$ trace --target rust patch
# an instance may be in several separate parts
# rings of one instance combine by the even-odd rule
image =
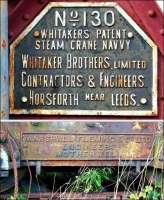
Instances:
[[[125,134],[127,133],[117,134],[107,133],[103,134],[83,133],[79,134],[75,133],[74,134],[70,133],[23,133],[21,139],[21,154],[22,160],[28,160],[59,161],[63,161],[63,165],[65,165],[64,161],[95,161],[99,162],[103,161],[102,166],[104,161],[121,160],[133,160],[137,159],[146,160],[150,157],[153,140],[153,134]]]
[[[55,194],[49,193],[32,193],[28,196],[27,194],[23,194],[23,196],[25,196],[29,198],[30,199],[37,200],[35,199],[45,200],[51,198],[49,199],[58,200],[66,200],[70,199],[77,200],[96,200],[94,199],[103,200],[110,199],[110,196],[112,199],[114,195],[116,199],[117,197],[117,200],[128,199],[129,194],[125,194],[125,192],[118,192],[117,195],[113,192],[104,192],[102,193],[69,193],[53,193]],[[8,195],[0,195],[0,198],[5,200],[6,198],[7,200]]]
[[[3,39],[2,41],[2,45],[3,49],[6,49],[7,45],[6,41]]]
[[[124,158],[131,159],[136,157],[136,155],[140,155],[141,157],[145,157],[149,155],[151,151],[150,150],[145,144],[144,146],[141,142],[140,144],[134,141],[132,142],[130,142],[124,147],[120,149],[120,153],[122,154]]]

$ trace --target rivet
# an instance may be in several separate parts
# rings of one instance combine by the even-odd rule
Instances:
[[[132,32],[128,32],[128,38],[133,38],[133,33]]]
[[[148,14],[150,17],[155,17],[156,15],[155,11],[154,10],[150,10],[149,9]]]
[[[160,33],[163,37],[164,35],[164,31],[163,27],[160,31]]]
[[[147,103],[147,99],[145,98],[141,98],[140,101],[141,104],[146,104]]]
[[[39,31],[35,31],[33,34],[34,37],[39,37],[40,36],[40,32]]]
[[[25,103],[27,102],[27,97],[25,96],[24,95],[21,99],[22,102]]]
[[[23,17],[24,20],[28,20],[30,18],[29,14],[24,14]]]

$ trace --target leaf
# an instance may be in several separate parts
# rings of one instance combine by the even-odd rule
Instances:
[[[152,190],[153,192],[153,187],[151,186],[146,186],[144,191],[147,193],[151,192]]]
[[[159,181],[156,181],[155,185],[155,189],[161,189],[161,181],[157,180]]]
[[[10,196],[6,199],[9,200],[14,200],[14,197],[12,196]]]
[[[91,168],[93,169],[88,169],[84,171],[82,172],[84,173],[79,174],[78,179],[77,176],[75,180],[71,185],[70,191],[71,190],[73,190],[75,192],[79,192],[79,190],[86,192],[86,193],[91,192],[100,192],[101,190],[103,181],[108,180],[111,175],[111,169],[109,168]]]
[[[134,193],[130,195],[130,200],[139,200],[139,198],[137,194],[138,193]]]
[[[146,199],[146,193],[144,192],[140,192],[139,194],[139,198],[143,197],[141,198]]]
[[[152,191],[147,195],[148,199],[153,200],[160,200],[160,193],[159,193],[156,191]]]

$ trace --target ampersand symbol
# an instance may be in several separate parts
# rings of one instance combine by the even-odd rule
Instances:
[[[89,78],[88,85],[90,88],[96,87],[95,86],[94,77],[95,76],[91,75],[87,78]]]

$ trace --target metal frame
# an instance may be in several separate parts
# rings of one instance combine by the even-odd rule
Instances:
[[[125,11],[116,3],[107,2],[105,3],[95,2],[89,3],[91,2],[72,2],[68,3],[64,2],[59,3],[57,2],[50,2],[40,13],[33,21],[30,25],[26,27],[26,28],[11,45],[10,48],[10,114],[36,114],[41,115],[39,114],[48,115],[97,115],[128,116],[155,116],[158,114],[157,107],[157,47],[155,44],[143,31]],[[136,30],[143,38],[152,48],[153,54],[153,69],[152,78],[153,82],[152,91],[152,110],[138,111],[127,111],[121,110],[117,111],[97,110],[50,110],[42,109],[38,111],[38,109],[28,109],[30,110],[22,109],[14,109],[14,51],[16,47],[21,41],[43,17],[51,8],[56,7],[64,7],[62,6],[69,7],[73,7],[71,6],[80,7],[101,7],[99,6],[108,7],[116,7],[117,10],[122,14],[124,18],[129,20],[129,21]]]
[[[6,0],[4,1],[0,1],[0,71],[1,75],[0,90],[1,98],[0,103],[1,113],[0,118],[3,119],[8,119],[9,117],[9,102],[8,98],[9,94],[9,84],[8,65],[8,1]]]

